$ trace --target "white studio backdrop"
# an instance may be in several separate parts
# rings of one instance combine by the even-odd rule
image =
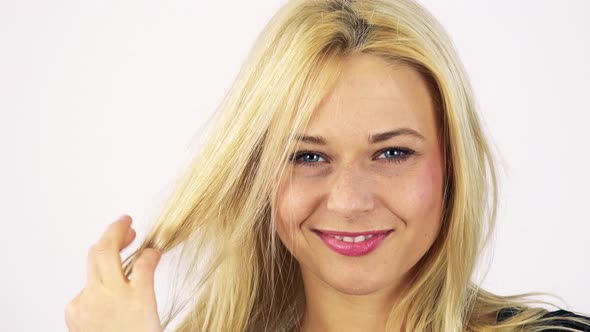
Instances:
[[[66,331],[63,308],[85,284],[87,251],[112,221],[122,213],[132,215],[139,239],[143,237],[183,164],[189,160],[192,141],[226,93],[259,32],[284,1],[268,0],[223,2],[186,0],[148,1],[0,0],[0,148],[3,153],[0,169],[0,209],[2,220],[0,291],[0,319],[3,331]],[[497,230],[489,271],[482,284],[484,288],[503,295],[535,291],[550,292],[563,298],[556,303],[565,309],[590,313],[590,220],[588,213],[590,178],[590,124],[588,91],[590,86],[589,1],[548,1],[427,1],[422,1],[449,31],[471,79],[483,121],[502,157],[501,200]],[[164,255],[155,277],[160,309],[166,306],[166,259]],[[137,239],[123,254],[137,247]]]

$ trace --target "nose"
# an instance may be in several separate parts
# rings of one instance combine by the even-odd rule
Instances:
[[[330,191],[327,203],[327,209],[346,218],[351,218],[358,214],[366,213],[374,208],[374,201],[371,189],[370,178],[360,171],[355,167],[351,166],[344,169],[335,175],[335,181]]]

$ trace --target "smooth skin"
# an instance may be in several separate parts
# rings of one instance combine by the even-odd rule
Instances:
[[[443,145],[437,113],[427,83],[419,72],[406,64],[392,64],[375,55],[361,54],[344,59],[342,76],[313,115],[302,136],[323,136],[325,144],[309,141],[302,142],[300,149],[292,151],[296,158],[289,168],[289,176],[282,177],[274,208],[277,212],[277,232],[282,241],[300,264],[305,291],[306,302],[302,332],[334,332],[385,331],[389,313],[399,299],[400,292],[408,287],[416,265],[432,245],[440,232],[442,223],[444,174]],[[394,230],[377,249],[364,256],[351,257],[340,254],[329,248],[313,230],[360,232],[372,230]],[[407,128],[421,134],[422,138],[409,134],[399,134],[380,142],[370,142],[367,137],[399,128]]]
[[[143,250],[135,263],[131,280],[125,277],[119,252],[125,248],[135,239],[136,233],[131,227],[132,220],[130,216],[124,214],[116,221],[110,224],[99,240],[91,246],[88,256],[87,277],[86,287],[72,300],[65,306],[65,318],[69,332],[93,332],[97,331],[126,332],[162,332],[162,327],[159,318],[154,288],[154,274],[161,256],[158,250],[151,248]]]

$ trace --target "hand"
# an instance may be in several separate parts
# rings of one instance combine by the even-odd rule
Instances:
[[[135,237],[136,233],[131,227],[131,217],[124,215],[116,221],[110,224],[100,239],[89,249],[86,287],[72,300],[65,306],[65,318],[69,332],[93,332],[97,331],[122,332],[161,332],[162,328],[159,319],[154,289],[154,273],[161,256],[158,250],[151,248],[147,248],[143,250],[134,265],[131,280],[125,277],[120,256],[120,251],[129,245]]]

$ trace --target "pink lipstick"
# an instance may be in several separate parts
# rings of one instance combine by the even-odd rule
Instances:
[[[348,256],[361,256],[369,253],[376,249],[393,230],[387,230],[351,233],[352,232],[323,231],[319,230],[313,230],[329,248],[340,254]]]

